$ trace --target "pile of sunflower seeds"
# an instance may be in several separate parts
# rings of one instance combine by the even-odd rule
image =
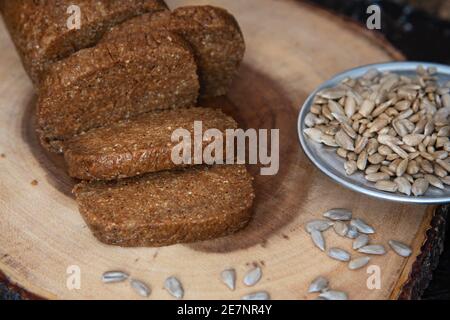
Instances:
[[[310,112],[306,117],[304,134],[314,141],[336,149],[336,154],[345,160],[344,168],[348,176],[362,171],[367,181],[373,182],[376,189],[387,192],[418,196],[424,195],[431,186],[442,190],[446,185],[450,185],[450,139],[450,81],[443,86],[437,80],[435,68],[426,69],[418,67],[416,76],[412,77],[371,69],[359,79],[347,78],[335,87],[322,90],[315,97]]]
[[[350,270],[357,270],[366,266],[370,261],[372,256],[380,256],[386,254],[386,249],[382,244],[370,244],[370,236],[376,232],[374,228],[361,219],[353,217],[351,210],[339,208],[329,210],[323,214],[324,219],[313,220],[307,223],[305,229],[310,235],[314,245],[322,251],[327,253],[328,257],[335,260],[347,263]],[[322,292],[317,299],[326,300],[346,300],[347,296],[344,292],[329,290],[328,281],[324,277],[319,277],[313,281],[308,291],[311,293],[318,292]],[[353,256],[352,253],[340,248],[334,247],[327,249],[327,247],[323,233],[332,228],[338,236],[353,240],[352,247],[354,251],[364,255],[357,257]],[[389,245],[396,254],[402,257],[409,257],[412,253],[411,248],[402,242],[394,240],[390,240]]]

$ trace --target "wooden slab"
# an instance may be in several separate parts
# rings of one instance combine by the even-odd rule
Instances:
[[[67,177],[60,158],[48,155],[38,145],[33,129],[33,111],[35,99],[31,84],[24,72],[2,24],[0,30],[0,153],[4,155],[0,162],[0,269],[12,283],[40,297],[55,299],[132,299],[137,297],[127,283],[105,286],[99,280],[104,271],[116,269],[127,271],[134,277],[148,282],[153,290],[151,299],[167,299],[171,297],[162,289],[164,278],[175,274],[184,284],[187,299],[236,299],[255,290],[268,290],[274,299],[314,299],[306,291],[310,281],[320,275],[328,277],[333,288],[348,292],[351,299],[377,299],[398,298],[423,245],[434,211],[427,207],[401,205],[372,199],[352,192],[335,184],[313,167],[301,150],[297,141],[296,120],[299,109],[307,95],[318,85],[338,72],[360,65],[403,58],[395,50],[371,33],[314,7],[293,1],[253,0],[240,1],[210,0],[205,1],[168,1],[171,6],[194,3],[220,5],[234,13],[242,26],[248,46],[245,62],[229,96],[232,103],[227,109],[248,128],[281,128],[281,170],[275,177],[257,177],[258,167],[250,168],[256,176],[257,197],[254,220],[246,230],[228,238],[192,245],[180,245],[158,249],[127,249],[104,246],[95,240],[79,214],[70,191],[74,182]],[[366,219],[378,231],[372,241],[386,245],[389,239],[397,239],[413,245],[414,253],[410,259],[403,259],[390,252],[386,256],[374,258],[372,262],[381,269],[381,289],[369,290],[366,285],[367,276],[366,269],[350,273],[345,264],[330,260],[313,246],[304,228],[305,223],[333,207],[352,208],[356,216]],[[246,288],[242,283],[243,275],[254,262],[263,266],[263,280],[253,288]],[[235,292],[229,291],[219,280],[220,271],[229,267],[237,268],[239,284]],[[81,290],[69,290],[66,285],[68,266],[79,265],[81,272]],[[350,250],[350,241],[336,238],[331,231],[325,235],[328,242]],[[39,185],[31,185],[34,179]]]

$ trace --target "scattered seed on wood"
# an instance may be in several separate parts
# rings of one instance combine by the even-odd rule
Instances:
[[[359,233],[355,226],[349,226],[349,227],[346,237],[352,239],[356,239],[359,235]]]
[[[359,219],[352,219],[350,223],[353,226],[361,233],[367,234],[371,234],[375,233],[375,231],[373,227],[369,226],[366,222],[361,219],[357,218]]]
[[[350,210],[341,208],[337,208],[329,210],[323,214],[323,216],[331,220],[336,221],[350,221],[352,218],[352,213]]]
[[[332,222],[325,220],[312,220],[306,224],[306,230],[309,234],[310,233],[315,230],[318,231],[322,232],[328,230],[333,224]]]
[[[329,281],[325,278],[321,276],[319,276],[319,277],[312,281],[312,282],[309,287],[308,292],[311,293],[323,292],[324,290],[328,288],[329,284]]]
[[[375,255],[383,255],[386,253],[385,248],[381,245],[368,245],[358,249],[358,252],[366,254]]]
[[[370,261],[371,258],[369,257],[361,257],[350,261],[348,266],[350,270],[355,270],[360,269],[367,265]]]
[[[129,275],[127,273],[119,271],[108,271],[110,272],[105,272],[102,276],[102,282],[105,283],[115,283],[122,282],[128,279],[129,277]]]
[[[171,295],[177,299],[182,299],[184,295],[184,290],[182,285],[180,281],[176,278],[172,276],[173,277],[170,277],[165,280],[164,287]]]
[[[366,234],[360,234],[354,241],[352,247],[355,250],[357,250],[369,244],[370,240],[368,235]]]
[[[230,290],[234,291],[236,287],[236,273],[235,269],[227,269],[221,272],[221,278],[223,282]]]
[[[408,257],[412,254],[412,250],[410,247],[403,243],[398,241],[392,240],[391,241],[390,239],[389,244],[394,251],[399,255],[403,257]]]
[[[270,295],[269,293],[265,291],[260,291],[262,292],[258,292],[243,296],[242,299],[243,300],[249,300],[257,301],[270,300]]]
[[[151,293],[151,291],[149,287],[143,282],[139,280],[133,279],[130,282],[131,287],[133,288],[136,293],[143,297],[149,297]]]
[[[336,234],[342,237],[345,237],[348,231],[348,227],[349,228],[347,224],[341,221],[338,221],[334,223],[333,227]]]
[[[348,262],[351,258],[351,254],[346,251],[342,249],[336,248],[330,248],[328,252],[328,256],[333,259],[344,262]]]
[[[248,272],[245,276],[243,281],[246,286],[253,286],[257,284],[260,280],[262,276],[262,271],[260,267],[256,267]],[[313,231],[313,233],[316,232],[318,231]]]
[[[348,297],[346,293],[340,291],[330,290],[331,291],[327,291],[320,294],[319,297],[323,298],[327,300],[348,300]]]
[[[317,230],[313,230],[311,233],[311,238],[316,247],[318,247],[321,251],[325,251],[325,240],[321,232]]]

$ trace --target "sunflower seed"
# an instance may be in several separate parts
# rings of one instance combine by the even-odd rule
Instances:
[[[412,251],[410,247],[405,244],[398,241],[392,240],[391,241],[390,239],[389,244],[394,251],[399,255],[403,257],[409,257],[412,253]]]
[[[368,157],[368,160],[370,164],[375,165],[381,164],[385,159],[385,157],[378,153],[376,153]]]
[[[431,175],[427,174],[429,175],[425,175],[424,177],[428,182],[431,185],[439,189],[443,189],[445,188],[441,180],[435,176]]]
[[[344,262],[348,262],[350,260],[351,256],[348,252],[342,249],[336,248],[330,248],[328,252],[328,256],[333,259]]]
[[[326,145],[332,147],[338,147],[338,145],[335,140],[335,139],[332,135],[324,134],[321,137],[321,142]]]
[[[329,210],[323,214],[323,216],[329,219],[336,221],[348,221],[352,219],[352,213],[350,210],[341,208],[337,208]]]
[[[364,221],[363,220],[358,218],[359,219],[355,219],[351,220],[350,224],[356,228],[361,233],[367,234],[371,234],[375,233],[375,230]]]
[[[311,238],[316,247],[318,247],[321,251],[325,251],[325,241],[323,236],[321,232],[316,230],[313,230],[311,233]]]
[[[450,185],[450,176],[446,176],[446,177],[441,178],[441,180],[444,184],[449,185]]]
[[[382,172],[379,172],[375,173],[369,174],[365,176],[365,179],[371,182],[376,182],[384,180],[387,180],[391,177],[386,173]]]
[[[359,236],[359,232],[358,231],[354,226],[350,226],[348,231],[346,237],[351,239],[355,239]]]
[[[356,103],[355,99],[351,96],[347,96],[344,108],[346,116],[350,118],[355,114],[356,110]]]
[[[227,269],[221,272],[221,278],[223,282],[230,290],[234,291],[236,287],[236,273],[235,269]]]
[[[326,220],[312,220],[306,224],[306,230],[309,234],[310,233],[315,230],[318,231],[322,232],[328,230],[333,224],[334,223]]]
[[[134,289],[136,293],[143,297],[149,297],[151,293],[151,291],[149,287],[143,282],[135,279],[132,279],[130,282],[131,287]]]
[[[350,261],[348,266],[350,270],[356,270],[362,268],[367,265],[370,261],[371,258],[369,257],[360,257],[362,258],[357,258],[353,260]]]
[[[336,133],[335,138],[336,143],[342,148],[349,151],[353,151],[355,150],[354,143],[350,136],[343,130],[341,129]]]
[[[322,143],[322,135],[323,135],[322,131],[316,128],[307,128],[309,129],[305,129],[304,132],[309,138],[318,143]]]
[[[375,188],[378,190],[388,192],[394,193],[395,192],[398,190],[398,187],[396,183],[389,180],[380,180],[375,184]]]
[[[356,172],[358,168],[357,167],[357,162],[353,160],[349,160],[351,161],[346,161],[344,165],[344,169],[345,169],[347,175],[351,176],[352,175]]]
[[[305,122],[306,126],[310,128],[315,126],[317,123],[318,118],[317,117],[316,115],[312,113],[308,113],[306,117],[305,118]]]
[[[403,176],[405,174],[408,167],[409,161],[408,159],[403,159],[399,164],[396,169],[396,175],[399,177]]]
[[[375,255],[383,255],[386,253],[385,248],[381,245],[368,245],[358,249],[358,252],[366,254]]]
[[[412,187],[411,183],[405,178],[403,177],[399,177],[394,180],[398,187],[398,191],[406,195],[411,195]]]
[[[119,271],[108,271],[110,272],[105,272],[102,276],[102,282],[105,283],[113,283],[122,282],[128,279],[129,277],[130,276],[126,273]]]
[[[429,187],[429,183],[426,179],[420,178],[415,181],[412,186],[412,193],[416,196],[420,196],[424,194],[425,194]]]
[[[366,169],[368,160],[368,155],[366,151],[362,151],[359,155],[357,161],[357,168],[362,171],[364,171]]]
[[[174,297],[178,299],[182,299],[184,295],[184,290],[181,283],[177,278],[173,277],[170,277],[166,279],[164,285],[165,289]]]
[[[319,297],[323,298],[327,300],[348,300],[348,297],[346,293],[340,291],[330,290],[331,291],[327,291],[320,294]]]
[[[380,170],[381,166],[382,165],[370,165],[370,167],[369,165],[365,171],[365,174],[368,176],[372,174],[376,173]]]
[[[243,296],[242,299],[243,300],[250,300],[257,301],[270,300],[270,296],[268,292],[264,291],[260,291],[262,292],[258,292]]]
[[[244,278],[244,280],[243,281],[246,286],[253,286],[257,284],[260,280],[262,276],[262,271],[260,267],[256,267],[248,272]],[[318,231],[313,231],[313,233],[316,232]]]
[[[324,290],[328,288],[329,284],[329,281],[325,278],[320,276],[313,281],[312,282],[309,287],[308,292],[311,293],[323,292]]]
[[[367,117],[374,111],[375,107],[375,102],[371,100],[365,99],[362,104],[358,112],[362,115],[362,116]]]
[[[332,114],[334,114],[338,116],[345,116],[345,113],[343,108],[340,104],[333,100],[329,100],[328,105],[328,107]],[[335,118],[337,117],[335,116],[334,116]]]
[[[333,226],[334,230],[338,236],[345,237],[348,231],[348,225],[345,223],[341,221],[337,221]]]
[[[346,95],[346,91],[344,90],[333,88],[329,88],[331,89],[327,89],[323,90],[317,94],[319,96],[323,98],[328,99],[334,100],[339,99],[345,96]]]
[[[448,172],[450,173],[450,163],[446,161],[438,159],[435,161],[444,169]]]
[[[355,250],[357,250],[369,244],[369,236],[365,234],[360,234],[354,241],[352,247]]]

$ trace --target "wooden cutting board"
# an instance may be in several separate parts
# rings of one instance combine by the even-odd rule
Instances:
[[[396,204],[373,199],[349,191],[331,181],[313,167],[301,150],[297,139],[296,122],[299,109],[307,95],[318,85],[338,72],[364,64],[401,59],[401,55],[372,33],[310,5],[291,1],[259,0],[209,0],[205,1],[168,1],[171,7],[183,4],[210,4],[222,6],[235,14],[245,34],[248,48],[245,61],[228,97],[227,109],[247,128],[280,128],[280,151],[281,167],[278,176],[260,177],[258,167],[252,167],[257,195],[254,220],[248,228],[234,236],[192,245],[179,245],[163,248],[126,249],[106,246],[96,241],[79,214],[71,190],[74,183],[66,174],[61,158],[47,154],[38,146],[33,127],[35,98],[31,83],[25,74],[4,26],[0,26],[0,192],[0,268],[6,280],[36,297],[55,299],[133,299],[137,297],[127,283],[106,286],[99,281],[102,273],[109,270],[122,270],[148,283],[152,289],[151,299],[170,299],[163,289],[164,278],[175,275],[183,282],[187,299],[236,299],[253,291],[267,290],[274,299],[312,299],[316,297],[306,293],[309,282],[319,275],[329,277],[333,288],[348,292],[350,299],[385,299],[411,296],[412,288],[424,278],[422,266],[425,257],[420,248],[427,240],[426,231],[430,228],[434,210],[426,207]],[[387,245],[388,239],[397,239],[412,245],[415,253],[408,259],[400,258],[391,251],[385,256],[373,258],[371,265],[379,266],[381,273],[381,288],[374,290],[367,289],[367,270],[349,271],[346,264],[333,261],[314,247],[303,227],[307,221],[320,217],[321,213],[333,207],[349,208],[377,229],[373,242]],[[263,278],[254,288],[246,288],[242,283],[243,275],[255,263],[263,268]],[[237,291],[231,292],[220,282],[219,275],[223,269],[234,267],[238,274]],[[77,266],[81,272],[81,288],[70,290],[66,284],[71,266]],[[326,234],[327,243],[350,250],[351,241],[337,238],[331,231]]]

